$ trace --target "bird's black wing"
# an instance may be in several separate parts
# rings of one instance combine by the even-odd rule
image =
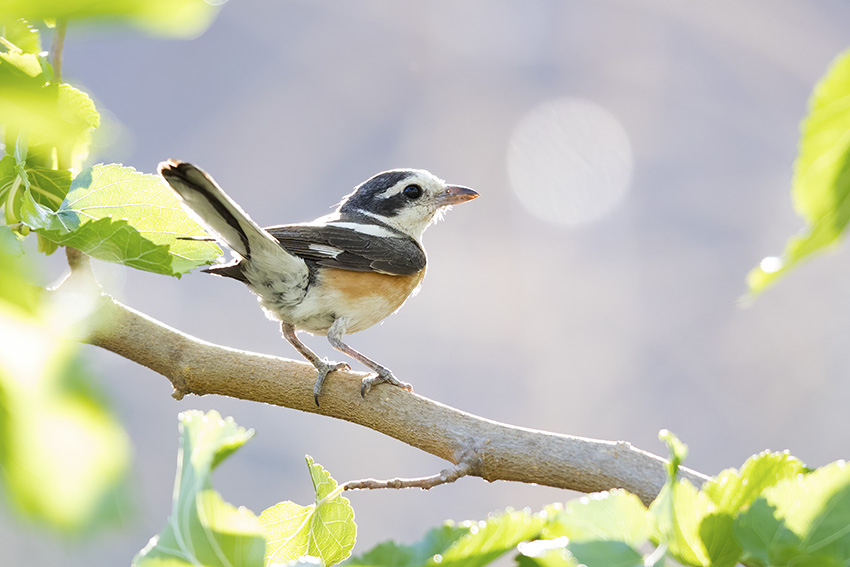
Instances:
[[[319,266],[366,272],[375,272],[396,275],[414,275],[426,267],[425,253],[415,240],[405,235],[391,236],[377,236],[349,228],[330,225],[292,225],[269,227],[265,229],[290,253]]]

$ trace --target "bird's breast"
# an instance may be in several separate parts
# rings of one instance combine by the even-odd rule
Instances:
[[[359,272],[332,268],[321,270],[322,286],[326,293],[328,305],[333,307],[335,318],[347,318],[347,333],[356,332],[371,327],[399,309],[407,299],[416,291],[425,275],[425,269],[413,275],[394,275],[371,272]]]

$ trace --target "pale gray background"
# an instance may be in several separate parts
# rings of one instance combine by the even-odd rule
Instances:
[[[327,212],[352,186],[381,169],[404,166],[428,168],[445,179],[479,189],[482,198],[454,210],[425,236],[430,267],[422,292],[382,325],[352,337],[350,343],[393,369],[422,395],[492,419],[529,427],[607,439],[624,439],[653,452],[664,452],[656,437],[661,427],[675,431],[692,448],[687,464],[709,474],[740,463],[754,451],[787,449],[813,466],[848,457],[850,299],[846,250],[807,264],[745,310],[736,307],[747,271],[764,256],[779,253],[787,237],[803,226],[793,213],[788,193],[799,125],[812,86],[850,40],[850,7],[846,2],[508,1],[362,2],[229,2],[209,31],[194,41],[162,41],[125,31],[105,34],[68,30],[65,76],[89,91],[111,118],[114,140],[96,157],[150,172],[168,156],[205,166],[261,225],[308,220]],[[302,456],[309,453],[339,480],[433,474],[446,463],[361,427],[313,415],[214,396],[173,401],[165,378],[93,347],[89,353],[134,442],[138,506],[128,528],[85,542],[56,543],[0,517],[2,564],[123,565],[161,528],[169,511],[177,442],[176,414],[189,408],[214,408],[257,430],[257,437],[224,464],[213,479],[226,500],[258,512],[283,498],[309,504],[312,494]],[[506,158],[512,133],[523,116],[541,103],[567,97],[593,102],[618,120],[630,143],[634,168],[625,198],[598,221],[576,229],[541,222],[523,207],[510,186]],[[202,339],[259,352],[297,357],[248,292],[236,283],[195,273],[179,280],[109,267],[99,270],[111,290],[132,306]],[[536,508],[572,496],[554,489],[468,479],[430,491],[353,493],[361,552],[387,537],[411,543],[444,519],[477,519],[507,506]],[[329,355],[323,338],[309,343]]]

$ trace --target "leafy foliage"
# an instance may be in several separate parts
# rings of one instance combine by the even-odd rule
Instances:
[[[356,534],[353,509],[348,499],[342,497],[337,483],[328,472],[308,456],[307,463],[313,484],[316,501],[313,505],[301,506],[290,501],[282,502],[266,510],[261,514],[260,519],[268,544],[266,558],[267,563],[277,564],[290,562],[306,555],[319,559],[323,565],[332,565],[340,562],[349,556],[354,545]]]
[[[113,164],[94,166],[83,171],[74,180],[66,197],[55,212],[25,196],[20,216],[26,225],[54,243],[78,249],[93,257],[161,274],[178,275],[201,265],[210,263],[221,255],[221,251],[214,243],[176,239],[206,235],[203,229],[186,214],[174,193],[156,176],[139,173],[132,169]]]
[[[5,153],[0,159],[0,267],[0,483],[7,503],[23,517],[70,533],[115,521],[125,500],[124,480],[129,460],[129,442],[104,401],[91,384],[75,345],[59,338],[55,322],[71,319],[45,303],[23,256],[20,239],[35,230],[41,251],[50,252],[60,245],[75,247],[94,257],[158,273],[177,275],[214,260],[221,252],[215,245],[190,239],[204,234],[159,179],[113,163],[82,169],[100,114],[89,94],[59,80],[43,50],[41,32],[27,21],[57,20],[93,23],[117,20],[155,34],[190,37],[204,31],[219,9],[204,0],[7,0],[0,8],[0,122]],[[620,489],[595,494],[535,513],[510,510],[481,522],[446,523],[410,546],[388,541],[345,563],[353,566],[486,565],[518,548],[518,565],[549,567],[662,565],[668,556],[685,565],[725,567],[743,561],[750,565],[848,565],[850,554],[850,471],[840,462],[812,471],[785,453],[762,453],[751,458],[738,470],[728,469],[700,488],[678,477],[678,468],[688,451],[673,435],[661,435],[670,449],[669,480],[648,510],[636,497]],[[210,473],[253,434],[215,413],[181,413],[181,445],[172,513],[166,526],[133,560],[139,566],[302,564],[336,564],[350,556],[357,535],[353,509],[330,474],[307,457],[316,500],[309,507],[282,501],[257,517],[249,510],[229,505],[212,487]],[[789,240],[782,258],[767,259],[748,276],[751,293],[757,294],[803,259],[832,247],[844,235],[850,212],[850,54],[843,54],[816,88],[803,129],[792,189],[795,206],[808,225],[804,232]]]
[[[81,533],[96,527],[114,524],[125,515],[128,501],[125,480],[129,467],[130,447],[126,435],[103,398],[95,392],[89,378],[90,373],[81,360],[78,344],[62,339],[70,319],[61,305],[47,304],[34,282],[35,275],[21,251],[18,239],[7,227],[0,226],[0,381],[0,483],[7,503],[23,518],[68,533]],[[74,309],[83,309],[90,298],[76,297]]]
[[[92,23],[121,21],[154,35],[178,37],[195,37],[207,29],[214,19],[223,1],[209,2],[202,0],[5,0],[0,7],[0,20],[7,18],[26,18],[32,21],[41,20],[55,20],[80,21]]]
[[[767,258],[747,275],[751,295],[758,294],[802,260],[814,254],[830,249],[842,237],[850,218],[850,107],[850,50],[838,57],[828,72],[815,89],[810,102],[810,111],[803,123],[798,155],[794,168],[792,195],[796,211],[808,223],[802,233],[790,239],[781,258]]]
[[[177,473],[171,514],[165,527],[133,560],[133,565],[140,567],[216,566],[227,567],[238,565],[246,567],[263,566],[265,543],[259,521],[251,511],[243,507],[237,508],[224,501],[212,487],[210,477],[214,468],[253,436],[253,431],[239,427],[231,418],[223,419],[215,410],[205,414],[198,411],[188,411],[179,415],[180,442]]]
[[[19,146],[22,139],[26,142],[26,151],[19,152],[18,161],[22,162],[28,157],[28,165],[63,169],[79,167],[87,155],[91,132],[100,125],[100,117],[89,95],[67,84],[55,81],[52,68],[40,50],[39,31],[22,20],[6,19],[0,14],[0,23],[6,20],[5,33],[0,39],[0,122],[5,128],[5,143],[7,147]]]
[[[735,522],[735,532],[745,551],[747,563],[757,565],[846,565],[850,558],[850,531],[848,527],[850,516],[850,468],[843,461],[826,466],[812,473],[789,476],[767,488]]]
[[[532,514],[528,511],[508,511],[500,515],[493,516],[482,522],[464,522],[457,525],[450,522],[432,530],[418,543],[411,545],[400,545],[393,542],[382,543],[370,551],[345,563],[346,566],[379,567],[455,566],[476,567],[487,565],[513,549],[520,543],[534,539],[539,535],[545,523],[546,514]]]

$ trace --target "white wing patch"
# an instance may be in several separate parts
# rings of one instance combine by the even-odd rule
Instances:
[[[330,225],[333,226],[348,229],[363,234],[380,237],[401,237],[398,233],[376,224],[371,224],[351,222],[334,222]],[[379,215],[365,211],[359,210],[356,212],[381,220],[387,220]]]
[[[331,258],[335,258],[344,251],[340,249],[335,247],[325,245],[312,243],[307,247],[311,250],[323,256]]]

